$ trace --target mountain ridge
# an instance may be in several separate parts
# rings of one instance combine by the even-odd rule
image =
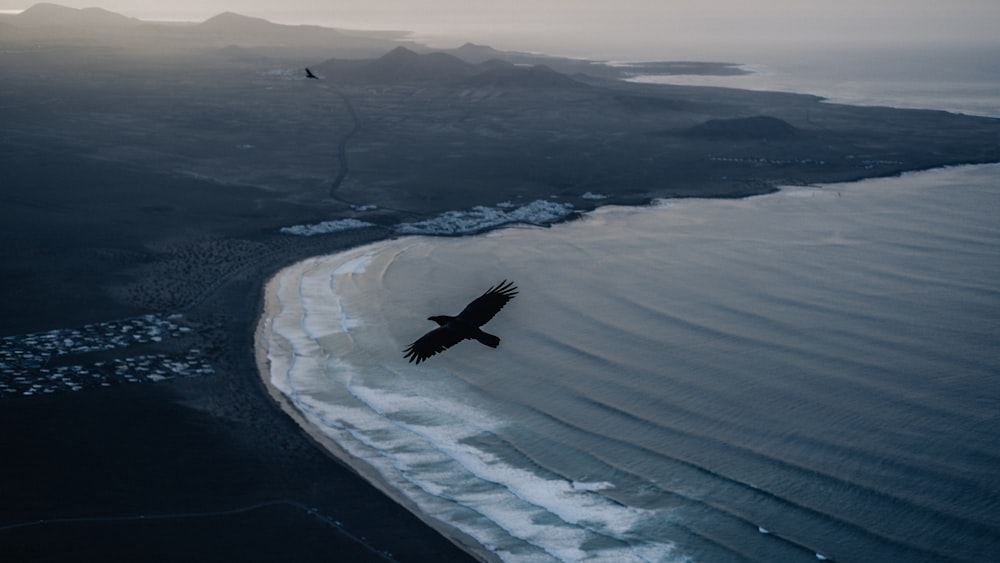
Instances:
[[[122,14],[97,7],[91,7],[78,9],[53,3],[43,2],[35,4],[18,14],[12,16],[8,21],[18,25],[63,27],[80,26],[119,27],[140,25],[142,21]]]
[[[545,65],[517,65],[501,59],[493,58],[481,63],[473,64],[448,52],[434,51],[427,53],[419,53],[400,45],[378,58],[358,61],[350,61],[342,59],[330,59],[314,66],[318,70],[337,79],[382,83],[420,83],[435,82],[464,87],[494,89],[581,87],[585,85]]]

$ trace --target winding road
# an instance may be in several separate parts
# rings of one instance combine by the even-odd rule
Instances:
[[[330,188],[330,197],[341,203],[350,204],[338,196],[337,191],[348,174],[349,170],[347,147],[349,139],[361,130],[362,123],[353,105],[348,97],[343,93],[337,89],[331,87],[331,90],[342,99],[347,110],[351,117],[354,126],[346,133],[341,138],[338,144],[338,153],[339,169],[337,175],[332,182]]]

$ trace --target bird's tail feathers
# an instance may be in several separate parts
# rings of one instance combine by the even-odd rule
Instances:
[[[500,344],[500,338],[494,335],[479,330],[475,336],[475,339],[479,342],[490,347],[495,348]]]

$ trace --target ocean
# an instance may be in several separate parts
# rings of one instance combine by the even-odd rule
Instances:
[[[947,168],[855,183],[796,188],[740,200],[673,200],[642,208],[606,207],[553,228],[515,227],[473,237],[405,237],[297,263],[271,279],[259,345],[269,358],[269,382],[294,405],[311,428],[339,444],[341,456],[431,522],[474,538],[489,556],[509,561],[985,561],[1000,551],[1000,307],[1000,166]],[[406,363],[401,350],[434,326],[426,316],[457,313],[470,300],[505,278],[516,282],[521,293],[484,328],[503,339],[497,350],[466,341],[418,366]],[[949,109],[986,114],[979,90],[950,98]],[[921,105],[920,89],[904,105]],[[869,99],[882,99],[871,81]],[[924,99],[931,108],[942,91]]]
[[[883,46],[877,49],[869,46],[822,49],[763,49],[753,52],[754,60],[741,65],[749,74],[730,76],[682,75],[678,76],[637,76],[632,79],[638,82],[727,87],[753,90],[786,91],[818,95],[836,103],[921,109],[937,109],[972,115],[1000,117],[1000,63],[1000,44],[988,45]]]

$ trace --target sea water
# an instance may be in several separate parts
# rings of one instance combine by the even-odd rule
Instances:
[[[822,96],[831,102],[858,105],[944,110],[1000,118],[1000,43],[984,45],[939,45],[923,47],[886,45],[881,48],[857,47],[786,49],[763,50],[754,54],[753,61],[737,61],[747,73],[733,76],[712,76],[702,75],[636,76],[631,79],[638,82],[704,86],[717,86],[755,90],[786,91]]]
[[[943,169],[851,184],[790,188],[771,195],[738,200],[678,200],[643,208],[608,207],[552,229],[516,228],[466,238],[403,238],[299,263],[274,279],[276,305],[263,320],[272,381],[317,429],[333,439],[423,515],[464,532],[502,559],[513,561],[985,561],[1000,550],[1000,254],[1000,167],[989,165]],[[497,350],[466,341],[418,366],[406,363],[401,350],[434,326],[426,316],[457,313],[467,302],[504,278],[516,282],[521,293],[484,328],[503,339]]]
[[[268,320],[272,382],[320,428],[432,517],[460,529],[509,560],[792,561],[815,555],[843,560],[982,560],[1000,548],[1000,381],[1000,192],[996,165],[948,169],[854,184],[784,190],[778,194],[740,200],[682,200],[647,208],[604,208],[579,221],[544,229],[510,229],[475,238],[404,238],[304,262],[283,271],[278,279],[280,310]],[[415,367],[401,357],[406,345],[434,326],[425,316],[456,313],[471,299],[506,277],[517,282],[521,292],[486,328],[504,340],[496,351],[468,341]]]

